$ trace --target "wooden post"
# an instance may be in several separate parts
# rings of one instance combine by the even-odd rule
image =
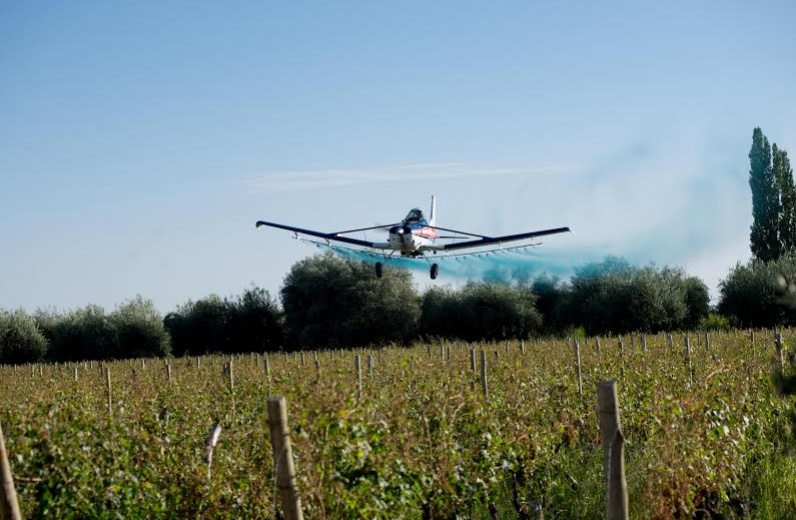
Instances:
[[[234,392],[235,386],[234,372],[233,365],[233,361],[231,357],[227,364],[228,380],[229,389],[231,393]]]
[[[470,348],[470,367],[472,372],[476,372],[476,352],[474,348]]]
[[[776,333],[776,345],[781,371],[781,375],[784,375],[785,367],[783,338],[781,333]]]
[[[269,397],[267,403],[275,472],[275,478],[284,515],[286,520],[302,520],[303,516],[300,499],[296,486],[295,469],[292,455],[287,415],[286,399],[280,395],[279,397]]]
[[[106,382],[107,404],[107,409],[109,417],[112,415],[112,403],[111,382],[110,369],[106,365],[105,370]]]
[[[481,384],[483,393],[485,397],[488,397],[487,369],[486,364],[486,354],[485,350],[481,350],[480,355],[480,368]]]
[[[356,382],[357,386],[356,389],[356,399],[357,403],[360,401],[362,393],[362,385],[361,364],[360,355],[356,353],[355,358]]]
[[[688,367],[689,373],[689,380],[692,386],[693,384],[693,370],[691,360],[691,354],[690,339],[687,334],[684,339],[684,343],[686,359],[686,363]]]
[[[3,518],[10,520],[22,520],[21,512],[19,507],[8,456],[6,449],[2,427],[0,424],[0,509],[3,513]]]
[[[169,385],[171,384],[172,380],[172,368],[170,363],[167,363],[166,366],[167,380]]]
[[[641,339],[642,347],[642,351],[646,353],[647,347],[646,334],[642,334]]]
[[[575,339],[574,344],[574,350],[576,361],[576,367],[578,383],[578,392],[581,396],[583,392],[582,374],[581,363],[581,358],[580,354],[579,343],[577,339]]]
[[[77,382],[78,380],[78,371],[77,366],[74,366],[73,369],[73,373],[74,381]]]
[[[600,336],[596,337],[596,350],[598,355],[600,355],[601,351],[600,338],[598,337]]]
[[[367,363],[368,375],[369,377],[373,376],[373,359],[372,355],[369,354],[367,358]]]
[[[525,347],[524,340],[521,340],[520,343],[520,352],[523,356],[525,353]]]
[[[428,345],[426,345],[427,354],[430,358],[431,354],[431,346],[429,343]]]
[[[618,344],[620,352],[620,353],[624,354],[624,346],[622,338],[620,337],[618,340]]]
[[[710,342],[709,331],[706,330],[705,333],[705,351],[709,351],[710,349]]]
[[[266,380],[270,385],[271,380],[270,371],[270,362],[268,354],[264,355],[264,369]]]
[[[672,334],[668,334],[668,341],[669,347],[671,352],[674,352],[674,345],[673,338]]]
[[[201,365],[200,357],[198,355],[196,358],[196,368],[199,369]]]
[[[606,482],[606,511],[608,520],[628,520],[628,494],[625,476],[624,457],[624,439],[621,429],[618,398],[615,380],[599,382],[597,386],[599,419],[604,453],[604,471]]]

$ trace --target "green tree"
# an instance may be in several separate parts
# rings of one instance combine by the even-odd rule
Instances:
[[[783,251],[791,252],[796,251],[796,188],[794,185],[793,172],[789,160],[788,155],[786,151],[778,148],[776,144],[773,144],[772,149],[773,164],[772,168],[773,174],[777,182],[778,189],[780,194],[780,205],[781,207],[779,225],[779,233],[780,241]]]
[[[389,268],[385,270],[382,278],[375,278],[371,265],[326,254],[311,257],[294,264],[286,278],[281,292],[281,296],[288,336],[292,344],[303,347],[311,347],[328,345],[357,346],[395,342],[408,342],[416,337],[420,313],[420,301],[411,284],[411,276],[408,271]]]
[[[12,312],[0,309],[0,363],[8,364],[34,363],[42,360],[45,356],[48,344],[46,339],[37,326],[35,319],[22,309]]]
[[[162,318],[151,300],[146,300],[139,295],[134,299],[127,301],[109,315],[109,321],[116,332],[117,344],[113,357],[117,358],[162,357],[168,355],[170,350],[168,336],[164,327]]]
[[[753,133],[753,143],[749,153],[750,165],[750,173],[749,182],[752,193],[753,215],[750,238],[752,255],[757,259],[764,261],[768,261],[778,258],[782,252],[782,247],[779,236],[780,206],[780,197],[777,180],[773,171],[771,149],[768,140],[758,126]]]

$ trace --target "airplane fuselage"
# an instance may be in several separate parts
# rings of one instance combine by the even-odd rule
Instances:
[[[423,248],[432,245],[436,237],[436,229],[432,227],[424,220],[410,222],[404,222],[403,224],[394,226],[389,229],[388,242],[390,248],[398,252],[403,256],[418,256],[422,254]]]

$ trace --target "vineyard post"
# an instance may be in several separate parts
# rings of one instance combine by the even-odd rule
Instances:
[[[14,485],[13,478],[7,453],[1,424],[0,426],[0,480],[2,484],[0,488],[3,517],[9,520],[22,520],[22,518]]]
[[[228,360],[227,366],[228,384],[230,392],[233,393],[235,388],[235,383],[233,363],[233,359],[230,357],[229,362]]]
[[[77,366],[74,366],[73,369],[73,373],[74,381],[77,382],[78,380],[78,371]]]
[[[624,345],[623,341],[621,337],[619,337],[618,342],[620,353],[624,354],[625,348],[624,350]]]
[[[286,399],[281,396],[278,397],[269,397],[267,402],[276,481],[285,520],[302,520],[303,516],[301,508],[301,503],[296,486],[295,469],[292,455],[287,415]]]
[[[578,383],[578,392],[582,397],[583,389],[582,377],[581,360],[579,344],[578,339],[574,339],[574,351],[576,360],[576,364]]]
[[[506,339],[505,342],[505,354],[508,356],[510,348],[510,343],[508,339]]]
[[[476,352],[474,348],[470,348],[470,367],[472,372],[476,372]]]
[[[783,339],[782,334],[778,332],[776,335],[776,346],[780,364],[781,374],[784,375],[785,367],[784,354]]]
[[[268,354],[264,355],[264,369],[266,380],[270,385],[271,380],[270,373],[270,362]]]
[[[106,366],[105,368],[105,372],[107,400],[107,409],[109,418],[112,414],[112,400],[111,381],[110,368]]]
[[[480,354],[480,374],[482,390],[485,397],[488,397],[487,368],[486,365],[486,351],[481,349]]]
[[[688,367],[689,373],[689,379],[692,386],[693,384],[693,371],[691,359],[691,355],[690,338],[686,333],[684,340],[684,344],[686,357],[686,362]]]
[[[520,343],[520,352],[523,356],[525,353],[525,345],[524,340],[521,340]]]
[[[367,358],[367,362],[368,376],[371,377],[373,376],[373,358],[371,354],[369,354]]]
[[[301,364],[303,367],[305,364],[305,354],[303,350],[302,350],[300,354]]]
[[[166,365],[166,369],[168,384],[170,385],[172,381],[172,370],[171,363],[167,363]]]
[[[673,338],[672,334],[668,334],[668,341],[669,347],[671,352],[674,352],[674,345]]]
[[[440,346],[440,353],[441,359],[444,365],[445,359],[445,347],[444,343],[441,343]]]
[[[356,394],[356,399],[357,403],[360,401],[362,393],[362,385],[361,364],[360,355],[356,353],[355,358],[356,382],[357,383]]]
[[[426,345],[427,354],[430,358],[431,354],[431,346],[429,343],[428,345]]]
[[[599,357],[601,350],[600,339],[598,335],[596,338],[596,351]]]
[[[321,371],[320,361],[318,359],[314,359],[314,364],[316,371],[317,374],[320,375]]]
[[[641,339],[642,347],[642,351],[646,352],[647,349],[646,334],[642,334]]]
[[[199,369],[201,365],[200,357],[198,355],[196,358],[196,368]]]
[[[707,329],[705,332],[705,351],[709,351],[710,349],[710,339],[709,332]]]
[[[606,511],[608,520],[628,520],[628,493],[625,475],[624,452],[624,444],[625,440],[621,430],[619,406],[615,380],[599,382],[597,386],[599,419],[604,453],[604,470],[606,485]]]
[[[749,331],[750,337],[750,341],[753,346],[754,346],[755,338],[754,330],[750,329],[750,333]]]

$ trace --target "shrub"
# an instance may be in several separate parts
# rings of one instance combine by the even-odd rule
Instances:
[[[360,346],[391,342],[406,343],[417,335],[420,312],[419,299],[412,286],[410,272],[386,267],[382,278],[376,278],[370,265],[355,260],[338,258],[329,253],[311,257],[294,264],[286,278],[281,293],[288,339],[292,345],[317,347],[327,345]]]
[[[754,260],[744,264],[738,263],[720,283],[719,312],[735,321],[740,327],[771,327],[779,325],[796,325],[796,314],[793,295],[796,289],[793,284],[796,280],[796,256],[791,254],[783,256],[776,260],[766,263]]]
[[[24,310],[20,309],[13,312],[0,309],[0,363],[11,364],[34,363],[40,361],[45,357],[47,350],[47,340],[38,328],[35,319]]]

